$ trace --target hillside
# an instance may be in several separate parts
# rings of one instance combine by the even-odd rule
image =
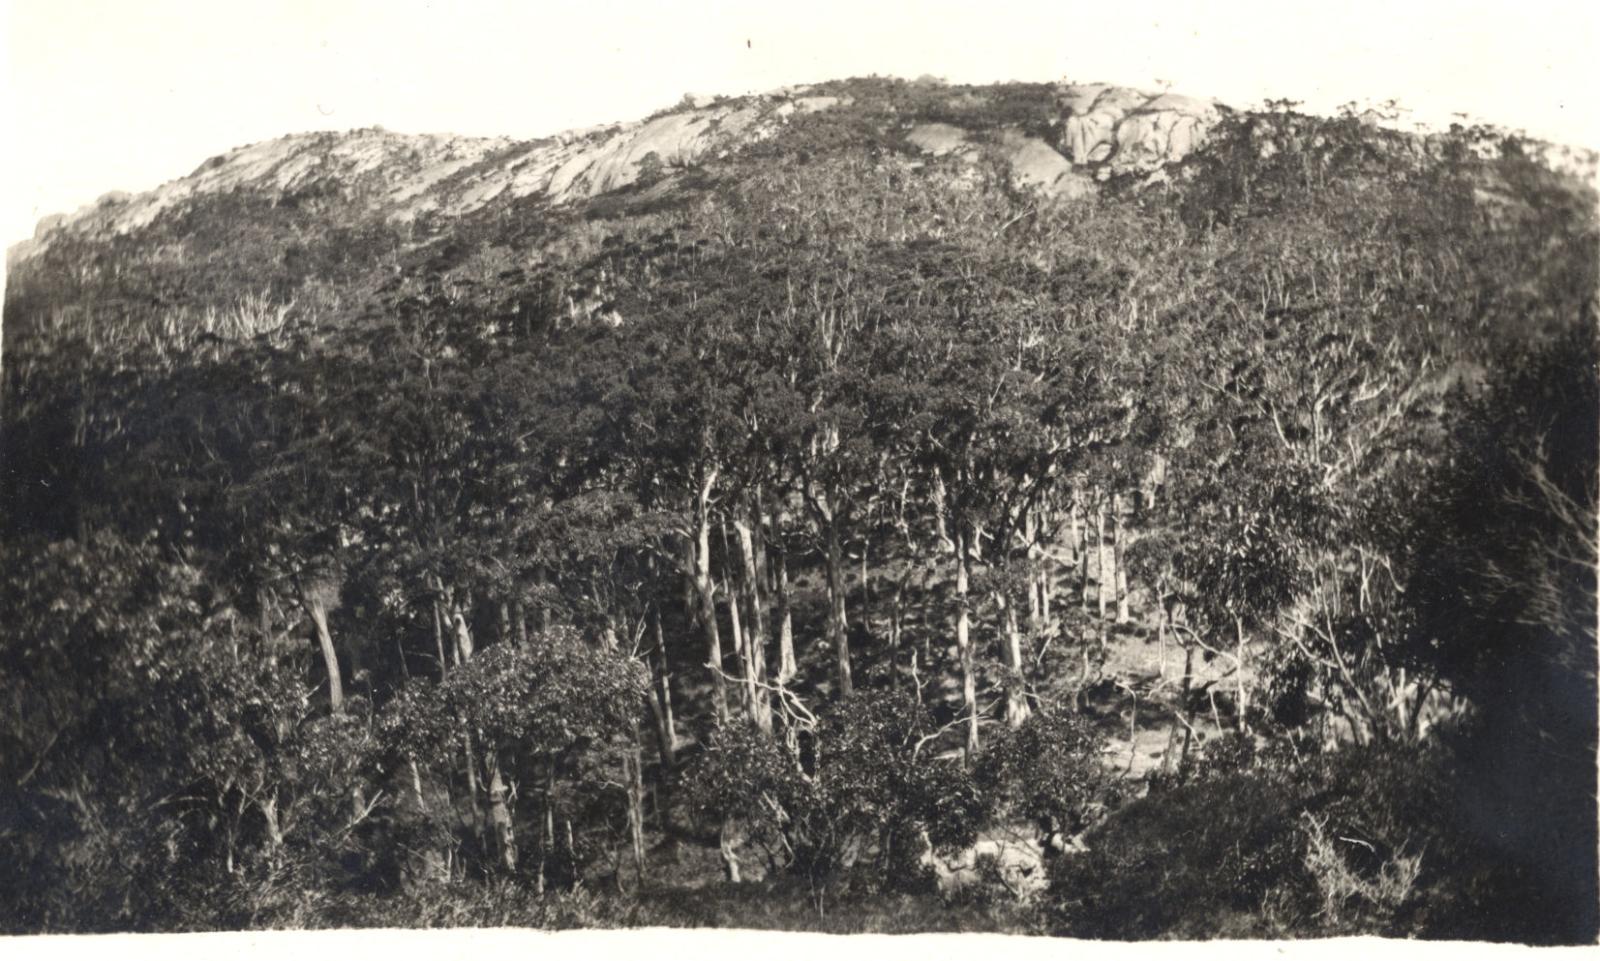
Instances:
[[[1114,938],[1381,935],[1572,942],[1594,938],[1596,295],[1600,240],[1591,157],[1478,127],[1420,136],[1372,123],[1093,84],[963,86],[869,78],[680,104],[649,119],[528,141],[363,131],[293,135],[232,150],[149,193],[106,196],[8,251],[0,486],[8,630],[0,648],[0,852],[30,883],[0,882],[0,928],[21,931],[361,925],[753,925],[841,931],[988,930]]]
[[[191,174],[138,197],[116,192],[71,215],[46,217],[24,256],[46,249],[55,233],[119,235],[150,225],[164,211],[244,188],[284,203],[330,191],[356,203],[358,212],[404,223],[422,216],[461,217],[496,201],[535,198],[558,204],[634,185],[649,165],[680,169],[774,137],[791,118],[853,104],[849,93],[823,93],[805,87],[699,105],[688,103],[647,120],[568,132],[536,141],[397,134],[375,129],[339,134],[296,135],[239,148],[209,160]],[[1153,95],[1102,85],[1066,85],[1053,94],[1035,90],[1026,115],[1003,127],[1000,153],[1018,179],[1048,193],[1083,191],[1087,179],[1153,169],[1182,158],[1202,142],[1221,114],[1215,105],[1175,95]],[[986,95],[967,90],[927,105],[969,115],[967,124],[895,122],[893,103],[882,129],[936,156],[959,150],[975,158],[978,152],[967,143],[974,119],[983,124]],[[1026,134],[1029,128],[1055,131],[1049,141]],[[1071,185],[1056,182],[1071,171]]]

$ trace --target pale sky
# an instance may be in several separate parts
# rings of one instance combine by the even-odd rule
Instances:
[[[640,117],[691,92],[737,94],[854,75],[941,76],[953,82],[1072,79],[1171,89],[1243,106],[1282,95],[1327,112],[1344,102],[1397,98],[1419,118],[1447,125],[1453,110],[1561,142],[1600,147],[1594,60],[1600,44],[1600,2],[1560,0],[1428,3],[1368,0],[1209,3],[1162,0],[903,2],[796,0],[785,2],[446,2],[343,0],[4,0],[5,20],[4,192],[0,197],[0,242],[29,237],[39,216],[72,210],[111,189],[141,191],[180,176],[228,148],[293,132],[382,125],[394,131],[538,136],[573,127]]]

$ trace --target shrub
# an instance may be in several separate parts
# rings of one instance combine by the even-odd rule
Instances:
[[[745,726],[719,729],[688,779],[688,793],[698,812],[711,824],[744,823],[752,841],[767,844],[777,869],[806,880],[815,905],[821,910],[829,891],[845,883],[869,891],[927,887],[929,879],[919,865],[927,846],[948,851],[971,845],[988,813],[971,779],[958,766],[924,756],[919,750],[935,730],[927,710],[902,692],[875,691],[852,694],[821,720],[815,733],[815,761],[808,772],[768,736]]]
[[[992,798],[998,817],[1036,822],[1049,834],[1075,834],[1088,826],[1091,810],[1106,797],[1111,779],[1101,760],[1103,736],[1084,715],[1058,708],[1031,716],[1017,729],[998,736],[984,751],[974,771],[977,784]]]

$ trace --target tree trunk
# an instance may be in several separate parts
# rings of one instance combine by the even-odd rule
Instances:
[[[1079,524],[1082,507],[1077,495],[1075,493],[1072,511],[1071,532],[1078,568],[1080,608],[1086,613],[1090,610],[1089,589],[1089,562],[1088,525],[1085,518],[1084,523]]]
[[[1031,510],[1024,513],[1024,529],[1023,534],[1026,547],[1027,566],[1028,624],[1030,631],[1037,633],[1041,628],[1043,616],[1042,607],[1042,581],[1040,577],[1042,552],[1039,543],[1039,526],[1037,514]]]
[[[732,647],[740,665],[740,703],[747,717],[753,720],[754,716],[755,685],[752,671],[750,647],[744,626],[742,611],[743,607],[743,586],[729,568],[728,546],[724,536],[724,573],[723,578],[729,611]]]
[[[1190,709],[1189,698],[1192,685],[1194,648],[1192,644],[1185,646],[1185,664],[1180,696],[1180,709],[1185,720],[1183,740],[1179,761],[1179,771],[1181,772],[1186,764],[1191,746],[1193,733],[1192,728],[1193,717]]]
[[[539,629],[541,633],[548,634],[551,629],[551,606],[546,598],[539,606]],[[541,566],[538,570],[538,584],[542,587],[547,586],[549,582],[548,572]]]
[[[1100,504],[1097,496],[1096,511],[1096,568],[1098,615],[1102,624],[1107,618],[1108,608],[1114,588],[1114,575],[1108,578],[1106,560],[1106,513],[1104,505]]]
[[[742,579],[748,614],[746,641],[745,680],[749,694],[753,720],[760,730],[770,732],[772,724],[771,706],[766,687],[766,653],[767,635],[766,606],[763,594],[763,580],[756,539],[761,529],[760,518],[753,513],[748,522],[740,521],[735,524],[743,567]],[[752,499],[751,504],[760,502]]]
[[[437,849],[428,849],[423,852],[423,873],[425,878],[429,880],[447,879],[447,860],[444,852]],[[414,759],[407,759],[411,778],[411,784],[419,812],[425,818],[431,817],[431,811],[425,796],[419,767]]]
[[[536,879],[536,890],[539,895],[545,894],[547,887],[547,863],[555,844],[554,817],[554,760],[547,761],[544,795],[544,824],[541,840],[539,862]]]
[[[1166,602],[1166,597],[1158,594],[1156,598],[1158,605],[1158,654],[1159,660],[1158,677],[1161,681],[1166,679],[1168,628],[1170,614]]]
[[[1049,629],[1053,621],[1052,600],[1052,590],[1050,564],[1046,563],[1037,573],[1037,591],[1040,609],[1040,620],[1037,630],[1044,631]]]
[[[506,787],[503,779],[497,750],[491,747],[487,750],[485,759],[488,766],[488,782],[487,793],[490,812],[490,820],[494,833],[501,864],[507,872],[516,872],[518,855],[511,814],[509,807]]]
[[[1003,612],[1007,664],[1011,674],[1006,684],[1006,721],[1011,728],[1020,727],[1030,714],[1023,682],[1023,667],[1022,636],[1019,628],[1016,607],[1001,593],[996,599]]]
[[[869,548],[867,542],[863,540],[860,559],[860,588],[861,592],[860,613],[860,621],[864,627],[868,636],[872,636],[872,618],[869,569]]]
[[[780,664],[777,680],[780,685],[786,684],[798,673],[793,638],[792,616],[787,566],[787,551],[780,542],[775,547],[775,572]]]
[[[1238,725],[1241,734],[1248,735],[1250,731],[1248,719],[1249,695],[1245,670],[1247,647],[1247,639],[1241,618],[1235,616],[1236,636],[1237,679],[1237,699]]]
[[[302,591],[302,602],[314,625],[316,638],[329,680],[330,709],[335,713],[342,711],[343,697],[343,688],[337,656],[329,628],[325,601],[316,590]]]
[[[1114,525],[1113,550],[1113,577],[1116,600],[1116,624],[1126,624],[1130,618],[1129,601],[1125,562],[1126,558],[1125,541],[1128,535],[1126,520],[1123,515],[1119,498],[1113,495],[1113,521]]]
[[[830,506],[825,522],[826,550],[826,571],[829,606],[827,629],[828,640],[836,651],[838,692],[841,697],[848,696],[853,690],[846,613],[844,558],[836,511]]]
[[[731,819],[724,817],[719,832],[719,851],[723,862],[726,880],[731,883],[740,883],[742,880],[739,860],[735,848],[731,828]]]
[[[891,596],[889,627],[889,646],[891,651],[897,655],[902,641],[904,624],[904,599],[906,584],[907,570],[903,569],[899,577],[895,580],[893,592]]]
[[[967,529],[958,523],[956,545],[957,644],[962,677],[963,709],[968,718],[966,744],[969,761],[979,748],[979,732],[976,696],[974,657],[970,637],[970,558]]]
[[[632,855],[637,882],[642,883],[644,874],[645,858],[643,796],[642,748],[638,726],[636,721],[632,726],[633,742],[632,748],[624,753],[624,771],[628,800],[628,819]]]
[[[284,840],[277,809],[278,799],[275,791],[270,797],[260,802],[259,806],[264,819],[269,847],[273,852],[282,847]]]
[[[465,664],[473,657],[475,646],[467,620],[466,615],[461,606],[457,605],[452,609],[452,619],[454,626],[456,650],[458,663]]]
[[[660,753],[663,766],[670,769],[676,766],[675,746],[676,742],[672,703],[669,666],[667,660],[660,612],[658,606],[652,605],[652,625],[658,657],[657,664],[656,690],[648,698],[657,726]]]
[[[432,604],[434,627],[434,634],[441,681],[447,677],[449,672],[449,666],[443,639],[443,617],[440,598],[435,597]]]
[[[960,546],[953,542],[949,535],[946,523],[947,509],[947,493],[941,470],[935,469],[933,473],[933,514],[936,527],[936,537],[941,550],[958,550]]]
[[[1078,492],[1074,490],[1071,502],[1068,506],[1068,541],[1074,553],[1073,561],[1080,560],[1082,549],[1082,534],[1080,529],[1079,516],[1080,509]]]
[[[706,646],[708,668],[711,675],[714,707],[719,724],[727,724],[730,714],[722,669],[723,655],[716,613],[714,586],[711,576],[710,559],[710,509],[709,500],[718,472],[713,468],[703,479],[696,507],[697,531],[692,550],[694,557],[694,586],[699,604],[699,613]]]
[[[471,826],[481,848],[486,848],[484,841],[484,820],[479,798],[479,782],[474,754],[473,740],[469,732],[462,732],[462,744],[465,762],[468,794],[468,808],[471,813]]]

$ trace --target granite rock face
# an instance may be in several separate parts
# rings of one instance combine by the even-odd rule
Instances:
[[[591,197],[634,184],[649,168],[671,170],[769,138],[794,116],[825,111],[849,102],[847,98],[809,95],[804,87],[766,95],[712,102],[638,122],[600,126],[539,139],[396,134],[377,127],[347,132],[291,135],[238,148],[208,160],[190,175],[140,194],[104,198],[69,215],[44,218],[23,254],[37,253],[60,229],[120,235],[150,224],[163,212],[191,199],[247,188],[285,199],[329,188],[392,220],[407,221],[428,213],[449,217],[470,213],[499,198],[543,197],[553,203]]]
[[[1091,178],[1074,168],[1073,163],[1043,140],[1014,130],[1004,130],[991,148],[1004,165],[1016,185],[1034,190],[1047,197],[1074,199],[1085,196],[1096,189]],[[963,128],[948,123],[930,123],[916,126],[906,133],[906,140],[924,154],[933,157],[955,156],[968,163],[976,163],[984,154],[986,146],[975,142]]]
[[[1159,178],[1164,167],[1179,161],[1205,144],[1213,127],[1222,119],[1222,108],[1212,101],[1168,93],[1159,94],[1104,84],[1069,84],[1057,88],[1053,143],[1013,128],[999,132],[998,152],[1018,185],[1034,189],[1047,197],[1076,198],[1094,193],[1096,181],[1129,174]],[[955,155],[976,161],[981,152],[966,130],[947,123],[926,123],[914,127],[906,134],[909,143],[931,157]]]
[[[1221,107],[1213,101],[1167,93],[1158,94],[1102,84],[1063,85],[1056,95],[1062,118],[1062,148],[1076,166],[1091,168],[1098,179],[1127,174],[1148,174],[1180,160],[1204,144],[1212,128],[1222,119]]]

